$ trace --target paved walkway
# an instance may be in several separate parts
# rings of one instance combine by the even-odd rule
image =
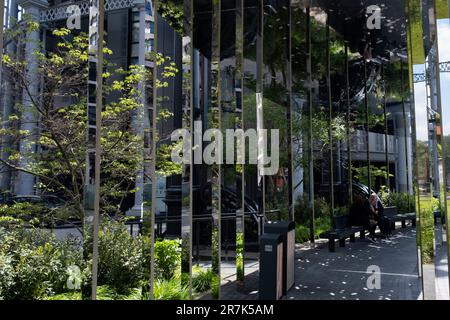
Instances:
[[[345,248],[337,247],[335,253],[329,253],[326,247],[320,247],[316,249],[301,249],[296,251],[296,284],[288,293],[285,299],[302,299],[361,300],[415,300],[420,298],[421,288],[421,282],[418,277],[416,239],[416,232],[413,228],[396,230],[390,240],[378,239],[375,244],[357,239],[356,243],[347,244]],[[370,266],[378,266],[381,272],[380,283],[381,289],[368,289],[367,280],[370,275],[366,272]]]
[[[390,240],[378,239],[375,244],[357,239],[356,243],[348,243],[344,249],[337,246],[335,253],[329,253],[326,243],[319,244],[315,249],[298,247],[296,251],[296,276],[295,285],[288,293],[284,299],[306,300],[310,299],[353,300],[415,300],[421,298],[421,282],[418,277],[416,239],[416,229],[407,228],[396,230]],[[222,299],[258,299],[258,274],[256,270],[247,276],[244,286],[239,287],[238,292],[235,281],[227,283],[222,286]],[[381,276],[380,281],[381,289],[368,289],[367,284],[367,278],[371,275],[367,273],[368,267],[374,265],[380,268]]]

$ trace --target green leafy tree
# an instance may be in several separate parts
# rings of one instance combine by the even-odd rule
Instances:
[[[31,85],[26,73],[30,63],[21,55],[14,55],[5,54],[3,58],[3,72],[8,80],[14,81],[25,94],[25,100],[31,102],[26,107],[19,102],[16,107],[16,112],[7,119],[1,119],[11,124],[0,131],[1,138],[10,140],[13,147],[22,139],[35,142],[37,152],[22,154],[15,148],[10,148],[10,157],[1,163],[12,169],[28,173],[38,178],[38,188],[43,193],[57,194],[67,200],[68,214],[80,218],[83,213],[83,190],[85,183],[87,119],[88,40],[86,33],[76,33],[64,28],[54,30],[53,34],[56,44],[51,52],[45,49],[42,43],[38,43],[38,49],[33,53],[37,62],[37,72],[42,82],[42,90],[37,94],[32,94]],[[143,137],[138,135],[131,127],[133,117],[138,116],[143,100],[141,84],[146,83],[145,89],[149,91],[153,90],[152,73],[150,69],[134,65],[124,70],[108,62],[108,58],[113,54],[106,46],[103,51],[105,62],[103,77],[104,83],[104,108],[102,113],[101,206],[103,212],[116,213],[123,211],[124,202],[129,195],[136,191],[135,180],[137,171],[142,162]],[[178,71],[171,60],[159,54],[155,57],[157,65],[161,67],[161,78],[157,80],[156,86],[162,88],[168,85],[167,79],[173,77]],[[19,125],[25,111],[32,112],[38,121],[39,131],[31,132],[21,130]],[[30,40],[25,37],[23,32],[10,31],[11,37],[24,43]],[[35,30],[38,25],[25,19],[26,30]],[[174,167],[164,163],[170,159],[163,158],[160,167],[175,171]],[[163,120],[172,115],[166,110],[160,110],[159,118]],[[20,160],[23,156],[29,159],[26,166],[22,166]]]
[[[21,121],[25,106],[17,104],[16,113],[6,120],[14,124],[8,129],[2,130],[1,134],[17,142],[21,139],[35,140],[38,152],[32,152],[21,155],[17,149],[12,148],[10,157],[3,163],[13,169],[31,174],[39,179],[38,188],[45,193],[56,193],[69,200],[67,205],[72,207],[77,214],[83,213],[83,187],[85,183],[85,166],[87,119],[87,110],[88,48],[88,37],[85,33],[73,34],[68,29],[58,29],[53,31],[53,36],[57,39],[54,51],[45,51],[41,43],[38,50],[33,53],[37,61],[37,72],[42,81],[42,90],[35,96],[30,89],[32,85],[26,75],[29,62],[21,56],[3,55],[4,72],[26,93],[26,98],[30,103],[27,111],[33,113],[38,120],[39,132],[20,131],[15,123]],[[112,72],[105,71],[103,77],[105,84],[104,95],[107,102],[102,113],[103,123],[102,142],[102,176],[108,179],[102,179],[101,193],[102,207],[107,210],[119,209],[122,201],[134,188],[134,177],[139,161],[139,150],[142,140],[132,132],[129,125],[132,115],[140,105],[138,84],[146,76],[146,72],[139,67],[133,66],[128,70],[116,69]],[[20,157],[26,157],[30,160],[26,166],[20,166]],[[106,47],[103,53],[106,57],[113,53]],[[113,93],[119,98],[112,100],[107,97]],[[112,70],[112,65],[106,65],[104,70]],[[34,29],[34,25],[30,24],[29,28]]]

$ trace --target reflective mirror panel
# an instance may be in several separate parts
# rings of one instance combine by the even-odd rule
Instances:
[[[259,269],[259,237],[262,231],[263,223],[262,195],[259,187],[258,168],[256,163],[249,160],[254,156],[256,149],[251,144],[249,138],[245,138],[245,144],[246,152],[244,157],[245,161],[244,168],[244,184],[243,188],[244,196],[244,226],[243,245],[244,257],[243,261],[244,265],[244,281],[242,290],[246,293],[257,291],[257,285],[254,284],[255,271]],[[249,132],[257,129],[257,103],[257,91],[259,87],[258,72],[258,50],[260,43],[260,28],[262,9],[260,0],[252,1],[244,0],[243,24],[244,28],[243,47],[243,86],[242,93],[243,127],[244,131]]]
[[[436,234],[436,275],[437,297],[440,299],[449,299],[449,294],[448,245],[448,230],[447,226],[448,206],[447,192],[448,188],[448,167],[446,159],[448,152],[448,147],[446,142],[448,134],[446,134],[447,127],[446,120],[448,118],[446,104],[448,97],[444,89],[448,84],[448,70],[446,67],[450,57],[448,53],[447,44],[443,41],[447,36],[449,30],[449,19],[448,2],[443,1],[436,3],[436,28],[437,38],[435,54],[431,75],[433,75],[435,85],[433,89],[435,93],[436,121],[434,131],[436,142],[438,170],[437,174],[440,182],[438,196],[439,204],[435,206],[433,214],[434,218]]]
[[[450,33],[448,0],[357,1],[319,0],[94,0],[87,2],[5,0],[0,12],[2,54],[0,80],[0,272],[8,281],[0,283],[0,299],[135,299],[140,300],[257,299],[271,292],[287,299],[449,299],[448,239],[450,152],[448,95],[450,50],[446,45]],[[278,232],[286,245],[271,243]],[[273,231],[289,224],[289,232]],[[268,259],[274,263],[272,272],[266,269]]]

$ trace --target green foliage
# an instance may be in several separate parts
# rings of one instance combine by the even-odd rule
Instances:
[[[42,299],[45,300],[62,300],[60,301],[67,300],[82,300],[81,292],[71,291],[73,292],[67,292],[50,296],[43,297]],[[97,288],[100,289],[100,288],[101,287]]]
[[[220,265],[219,256],[220,245],[219,240],[219,231],[217,225],[213,225],[212,236],[211,249],[212,269],[213,273],[218,273]]]
[[[304,195],[299,197],[296,202],[295,207],[295,214],[296,212],[295,219],[297,225],[305,225],[309,221],[312,216],[312,209],[309,202],[308,195]],[[325,216],[330,217],[331,210],[329,205],[324,198],[316,197],[314,200],[314,214],[315,218],[323,217]]]
[[[84,192],[83,194],[86,159],[87,111],[86,107],[88,70],[88,35],[84,33],[75,33],[65,28],[53,30],[55,45],[51,51],[46,51],[42,43],[36,43],[41,49],[34,52],[37,62],[38,75],[45,85],[39,96],[29,96],[31,111],[39,118],[41,131],[37,137],[31,132],[20,130],[18,124],[20,114],[24,109],[24,105],[17,105],[17,113],[8,119],[9,123],[0,133],[11,140],[12,144],[25,137],[36,140],[37,147],[43,151],[36,153],[31,151],[25,154],[11,148],[7,165],[16,170],[24,170],[39,178],[39,190],[60,194],[71,200],[66,204],[74,209],[78,218],[82,219]],[[104,81],[103,88],[105,103],[102,113],[102,175],[107,176],[101,183],[101,208],[105,213],[119,213],[126,209],[121,207],[125,198],[135,191],[135,176],[142,159],[143,138],[136,133],[130,125],[134,116],[143,117],[142,106],[142,83],[153,77],[151,70],[135,65],[130,66],[128,70],[124,70],[109,62],[107,58],[113,52],[105,46],[103,53],[106,57],[103,76]],[[21,55],[16,56],[4,54],[3,65],[6,75],[20,87],[16,88],[30,95],[29,83],[15,80],[23,78],[30,62]],[[161,70],[160,79],[157,79],[155,86],[165,88],[178,71],[174,61],[158,53],[155,58]],[[180,168],[171,164],[164,157],[158,165],[161,171],[179,172]],[[158,122],[169,118],[173,115],[161,107]],[[26,168],[21,167],[20,159],[25,156],[32,160]],[[17,222],[11,218],[2,218],[2,224],[13,224]],[[10,37],[20,37],[24,30],[16,33]],[[59,99],[64,99],[67,103],[61,104]],[[26,38],[20,42],[34,41]],[[30,29],[34,27],[30,21]]]
[[[303,195],[297,199],[295,206],[296,238],[296,242],[304,242],[310,240],[311,235],[310,228],[311,224],[311,219],[313,212],[309,202],[308,195]],[[331,208],[325,199],[317,197],[314,200],[314,236],[317,237],[323,232],[329,230],[331,227]],[[339,212],[346,210],[338,208]]]
[[[310,228],[306,226],[301,225],[297,225],[299,226],[296,226],[295,235],[295,239],[296,243],[302,243],[306,242],[310,240]]]
[[[183,2],[176,1],[172,0],[162,1],[158,2],[158,11],[163,18],[171,25],[174,30],[183,35],[183,19],[184,15],[183,10]]]
[[[180,266],[181,260],[181,240],[162,240],[155,243],[155,249],[156,273],[156,277],[161,279],[168,280],[173,278]]]
[[[8,165],[19,170],[25,169],[30,173],[38,177],[40,190],[63,194],[71,201],[67,205],[72,205],[78,212],[80,219],[83,209],[83,187],[85,170],[86,150],[87,112],[86,102],[88,71],[88,35],[84,33],[76,34],[66,28],[53,30],[56,47],[51,51],[39,50],[34,51],[37,61],[38,74],[45,86],[38,96],[31,96],[27,99],[31,101],[31,109],[40,120],[39,136],[33,137],[31,132],[19,132],[13,125],[7,134],[14,141],[26,136],[36,139],[38,147],[44,152],[21,154],[13,150]],[[130,128],[129,124],[133,113],[140,105],[140,91],[137,84],[150,74],[140,67],[131,67],[128,72],[108,63],[105,58],[104,87],[104,96],[113,95],[118,98],[104,105],[102,116],[102,173],[109,179],[102,179],[101,193],[102,209],[108,211],[117,210],[122,198],[133,191],[135,174],[139,161],[142,141]],[[24,60],[22,56],[7,56],[4,66],[13,79],[21,79],[28,66],[29,61]],[[19,160],[23,155],[33,159],[27,168],[21,168]],[[22,90],[29,93],[28,83],[18,82]],[[104,54],[109,57],[113,52],[105,47]],[[64,99],[70,103],[61,104],[55,99]],[[24,108],[18,105],[18,111]],[[115,81],[108,81],[114,77]]]
[[[104,220],[99,231],[99,262],[98,267],[99,271],[98,280],[99,283],[108,285],[115,289],[118,293],[123,293],[132,288],[139,286],[142,275],[142,237],[134,238],[132,237],[123,223]]]
[[[172,161],[172,152],[175,150],[181,150],[182,146],[180,142],[176,142],[169,144],[161,144],[157,151],[157,159],[158,157],[157,166],[157,171],[156,169],[157,174],[164,176],[170,176],[180,174],[182,174],[182,165]]]
[[[129,290],[125,293],[122,293],[118,292],[112,287],[105,285],[103,285],[98,287],[97,292],[97,300],[141,300],[141,292],[140,288],[134,288]]]
[[[343,207],[335,207],[334,212],[334,217],[338,217],[348,215],[349,213],[349,208],[345,206]]]
[[[126,294],[120,294],[116,292],[114,288],[106,285],[102,285],[97,288],[97,300],[141,300],[141,294],[140,289],[135,289],[131,290]],[[44,300],[82,300],[81,292],[66,292],[58,295],[44,297]]]
[[[419,230],[418,244],[421,250],[422,263],[427,264],[433,263],[435,256],[434,247],[435,231],[434,218],[433,207],[428,207],[430,208],[421,209],[420,213]]]
[[[202,270],[199,271],[194,273],[193,276],[192,280],[192,284],[194,291],[198,293],[202,293],[207,291],[211,289],[212,283],[214,276],[212,270],[208,268],[206,271]]]
[[[90,274],[89,265],[83,262],[81,245],[77,240],[57,241],[52,232],[41,229],[10,229],[0,228],[0,299],[81,299],[78,293],[70,292],[67,286],[68,280],[74,280],[85,283]],[[131,236],[123,222],[104,219],[99,232],[99,258],[98,281],[99,286],[98,299],[140,299],[140,289],[146,278],[149,264],[143,248],[149,247],[148,238],[139,236],[135,238]],[[189,293],[184,284],[182,287],[180,278],[181,240],[160,240],[155,243],[155,270],[156,274],[155,289],[155,294],[162,299],[184,299],[189,298]],[[194,282],[199,291],[212,283],[211,271],[196,274]],[[82,278],[75,280],[72,269],[76,265],[82,272]]]
[[[415,212],[415,201],[414,196],[407,193],[397,193],[391,192],[385,188],[382,188],[379,195],[380,199],[385,207],[388,206],[396,206],[399,213],[408,213]]]
[[[167,279],[156,279],[154,286],[154,300],[189,300],[190,296],[189,295],[189,291],[188,286],[182,285],[181,281],[179,277],[174,277]]]
[[[0,301],[8,297],[8,292],[15,286],[14,271],[13,261],[11,256],[5,252],[0,252]]]
[[[32,225],[36,225],[48,219],[49,217],[49,210],[42,206],[44,205],[25,202],[20,203],[15,203],[11,205],[0,205],[0,227],[10,228],[23,227],[25,223]]]
[[[331,221],[329,217],[317,217],[319,218],[315,219],[315,237],[317,237],[322,233],[331,229],[332,227]]]
[[[439,199],[432,197],[431,202],[432,200],[431,207],[433,211],[438,211],[442,213],[446,211],[445,210],[444,203],[439,200]]]
[[[50,231],[35,229],[7,230],[0,227],[0,275],[2,275],[0,282],[0,296],[4,299],[37,299],[45,296],[63,292],[67,290],[68,268],[72,266],[77,266],[82,268],[82,261],[81,250],[77,249],[81,245],[74,240],[58,241]]]
[[[355,168],[357,167],[352,167],[353,175],[354,173],[354,178],[359,182],[365,185],[368,185],[368,167],[366,166],[361,166],[363,167]],[[384,179],[386,178],[388,174],[386,168],[386,166],[378,167],[371,165],[370,168],[370,174],[371,180],[372,182],[376,180],[376,178],[380,177]],[[389,177],[394,177],[394,175],[390,174],[389,173]]]
[[[211,286],[211,294],[213,299],[218,299],[219,295],[219,288],[220,284],[219,277],[217,274],[213,274]]]
[[[242,281],[244,278],[244,233],[242,232],[237,232],[236,237],[236,277],[238,281]]]

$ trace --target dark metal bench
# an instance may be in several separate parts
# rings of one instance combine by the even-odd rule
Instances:
[[[361,240],[365,238],[365,232],[363,227],[350,226],[349,221],[349,215],[344,215],[346,216],[342,216],[334,218],[334,229],[322,233],[318,236],[322,239],[328,239],[329,252],[335,252],[335,240],[339,240],[339,247],[345,247],[345,241],[348,237],[350,242],[355,242],[355,233],[359,232]]]
[[[391,221],[391,226],[392,230],[395,230],[395,222],[400,221],[403,229],[404,228],[406,227],[406,221],[410,220],[413,227],[417,226],[416,225],[416,214],[415,212],[409,213],[398,213],[398,211],[397,207],[386,207],[384,210],[384,215],[390,219]]]

